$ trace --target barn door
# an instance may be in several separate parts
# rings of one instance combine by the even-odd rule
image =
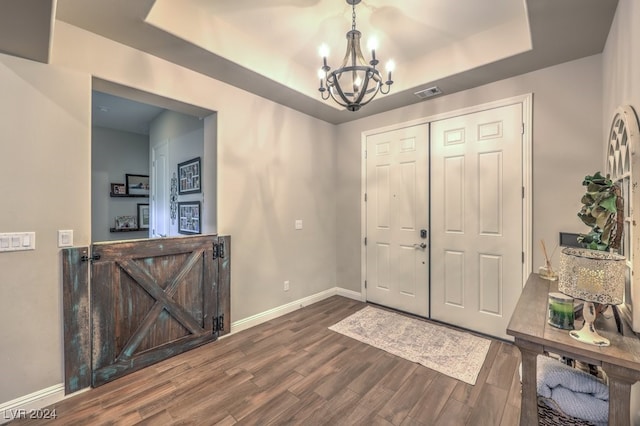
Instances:
[[[80,365],[90,363],[90,369],[76,368],[68,373],[65,369],[67,392],[74,391],[74,383],[84,383],[88,380],[81,372],[88,369],[91,373],[90,384],[95,387],[142,368],[216,339],[230,330],[229,293],[229,238],[212,235],[174,238],[101,243],[93,245],[89,258],[91,262],[90,309],[86,309],[86,294],[79,290],[78,280],[65,280],[65,358],[70,351]],[[77,311],[91,313],[85,320],[74,318],[73,311]],[[73,250],[62,258],[73,260]],[[83,336],[84,330],[89,330],[87,336]],[[66,332],[68,322],[71,332]]]

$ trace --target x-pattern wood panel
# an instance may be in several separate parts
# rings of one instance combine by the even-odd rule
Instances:
[[[174,294],[189,272],[204,255],[203,250],[192,253],[177,274],[163,286],[159,285],[148,271],[132,260],[127,260],[116,264],[128,274],[156,300],[155,304],[147,314],[137,330],[133,334],[118,356],[116,362],[129,360],[161,313],[165,309],[188,330],[196,336],[207,332],[196,319],[173,299]]]

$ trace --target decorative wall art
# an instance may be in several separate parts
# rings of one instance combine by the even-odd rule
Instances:
[[[179,221],[178,226],[178,232],[182,234],[201,234],[201,229],[200,210],[201,205],[199,201],[193,201],[191,202],[182,202],[178,203],[178,217]]]
[[[126,183],[127,195],[142,196],[148,197],[150,192],[149,177],[148,175],[144,175],[126,174]]]
[[[137,204],[137,220],[139,229],[149,229],[150,221],[149,204]]]
[[[172,226],[174,224],[177,216],[177,179],[175,171],[171,179],[170,190],[170,214]]]
[[[111,183],[110,186],[110,192],[112,196],[119,196],[126,195],[127,193],[125,184],[121,183]]]
[[[178,164],[178,184],[179,194],[201,193],[201,161],[200,157],[198,157]]]
[[[137,229],[137,220],[135,216],[123,215],[125,216],[116,216],[115,221],[115,230],[133,230]]]

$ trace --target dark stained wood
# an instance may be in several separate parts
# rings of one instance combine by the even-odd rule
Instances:
[[[519,352],[512,344],[493,340],[476,384],[472,386],[329,330],[328,327],[367,305],[361,302],[335,296],[289,314],[196,348],[62,401],[49,408],[56,410],[57,420],[31,420],[39,425],[159,425],[213,425],[220,424],[265,425],[499,425],[512,426],[517,423],[519,412],[519,389],[517,366]],[[31,423],[21,419],[17,424]]]
[[[93,254],[101,256],[93,261],[91,290],[92,302],[93,386],[98,386],[114,379],[216,339],[219,334],[213,329],[220,305],[228,308],[228,302],[219,301],[219,289],[224,287],[223,296],[228,298],[229,270],[221,282],[216,275],[219,269],[217,259],[213,259],[213,246],[219,241],[216,235],[200,236],[94,244]]]
[[[536,383],[536,358],[538,354],[550,352],[602,367],[609,379],[610,398],[609,425],[630,425],[630,386],[640,378],[640,339],[633,334],[618,334],[614,326],[601,327],[596,320],[597,331],[612,342],[610,347],[599,347],[580,342],[570,337],[568,331],[558,329],[547,324],[548,292],[557,292],[557,283],[545,280],[533,273],[528,280],[508,326],[506,333],[515,337],[515,344],[520,349],[522,362],[522,397],[520,425],[538,425]]]
[[[89,263],[80,259],[89,255],[89,247],[77,247],[62,250],[63,300],[63,313],[68,311],[69,315],[64,315],[64,342],[65,394],[70,394],[90,386],[91,382],[91,344],[90,321],[89,278]]]
[[[230,333],[231,325],[231,315],[230,311],[231,307],[230,296],[231,268],[231,236],[218,236],[218,242],[222,243],[223,251],[223,256],[218,258],[217,266],[218,282],[218,310],[219,314],[223,315],[224,319],[223,329],[220,333],[220,335],[224,335]]]

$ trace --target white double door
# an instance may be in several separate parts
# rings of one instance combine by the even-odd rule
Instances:
[[[428,238],[421,238],[420,231],[428,232],[428,125],[419,125],[367,137],[367,202],[367,236],[366,245],[367,285],[366,292],[368,301],[423,316],[428,316],[428,274],[429,270],[428,253]]]
[[[522,104],[518,103],[367,137],[366,268],[366,300],[506,339],[506,327],[522,288],[523,227]],[[427,230],[428,238],[422,239],[420,231]]]

